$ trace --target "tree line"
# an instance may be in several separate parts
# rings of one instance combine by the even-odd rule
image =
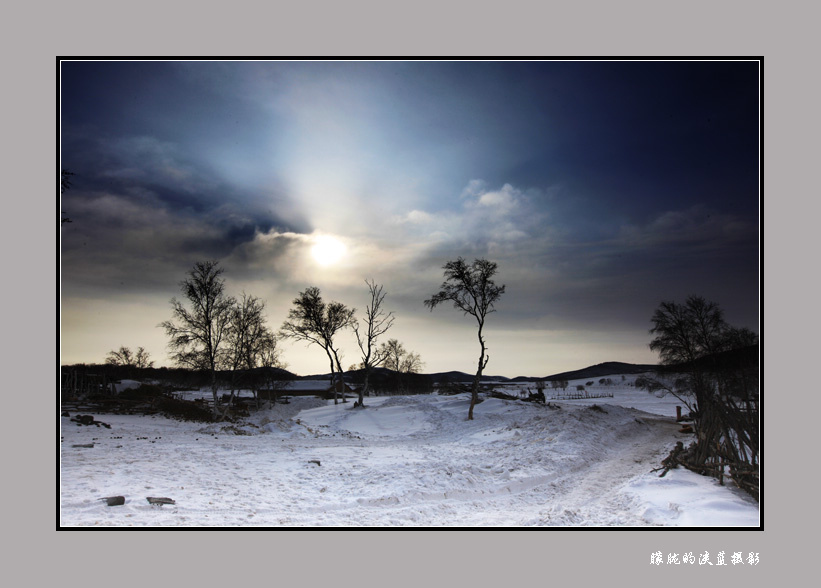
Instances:
[[[223,270],[217,261],[196,262],[180,285],[183,299],[171,298],[172,318],[158,325],[166,331],[170,358],[178,366],[209,373],[215,417],[218,410],[218,371],[225,370],[238,376],[230,384],[232,398],[240,383],[240,374],[259,368],[284,368],[279,341],[284,338],[305,342],[323,350],[328,363],[335,403],[346,402],[339,336],[345,330],[353,330],[362,361],[349,367],[363,373],[355,407],[362,407],[371,388],[371,377],[374,369],[381,367],[407,374],[417,373],[423,365],[420,355],[408,350],[396,339],[381,340],[395,323],[395,315],[385,307],[386,293],[383,286],[370,279],[365,280],[369,298],[361,318],[357,318],[355,309],[337,301],[325,301],[318,287],[309,287],[298,294],[278,332],[274,333],[265,323],[265,302],[244,292],[239,299],[226,294]],[[431,310],[442,303],[451,302],[455,308],[477,321],[480,352],[476,374],[473,381],[468,419],[472,419],[482,373],[489,360],[483,329],[488,315],[506,287],[496,286],[492,278],[497,268],[496,263],[481,259],[469,264],[461,257],[444,265],[445,280],[439,291],[423,302]],[[141,347],[135,355],[124,347],[108,355],[110,363],[144,364],[148,359]]]
[[[326,301],[318,287],[307,287],[294,299],[286,319],[276,333],[266,325],[264,301],[244,293],[239,299],[226,295],[223,270],[217,261],[197,262],[180,285],[184,299],[171,298],[172,318],[159,324],[169,338],[170,358],[176,365],[209,372],[215,415],[217,416],[219,382],[216,373],[221,370],[237,375],[230,383],[231,399],[242,383],[241,374],[261,368],[285,368],[279,343],[283,339],[303,341],[322,350],[328,362],[335,403],[346,402],[339,336],[344,330],[353,330],[361,355],[361,362],[354,367],[364,373],[363,385],[359,389],[356,407],[364,406],[364,398],[371,390],[371,374],[375,368],[382,366],[408,373],[416,373],[423,365],[419,355],[409,351],[396,339],[380,341],[395,322],[394,314],[385,308],[385,288],[371,280],[365,280],[369,298],[363,317],[357,318],[355,309],[337,301]]]

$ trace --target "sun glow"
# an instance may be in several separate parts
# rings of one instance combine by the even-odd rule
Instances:
[[[336,238],[328,235],[324,235],[316,238],[315,243],[311,249],[311,253],[316,262],[322,266],[329,266],[339,261],[345,255],[347,248],[343,242]]]

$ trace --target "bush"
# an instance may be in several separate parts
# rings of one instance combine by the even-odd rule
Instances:
[[[205,406],[192,401],[180,400],[169,397],[160,397],[156,403],[157,409],[169,417],[190,421],[207,422],[213,421],[213,416],[211,410]]]
[[[136,388],[132,388],[121,391],[118,395],[121,400],[151,400],[155,398],[168,395],[171,389],[167,387],[153,384],[143,384]]]

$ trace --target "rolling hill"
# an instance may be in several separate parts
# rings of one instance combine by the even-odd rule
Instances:
[[[658,366],[650,364],[634,364],[619,362],[607,362],[577,370],[564,372],[543,377],[520,376],[513,378],[491,375],[482,375],[481,382],[521,382],[541,380],[565,380],[589,378],[597,378],[617,374],[639,374],[657,369]],[[474,374],[457,371],[420,374],[429,377],[435,383],[473,382]],[[327,374],[313,375],[296,378],[313,380],[322,379],[330,379],[331,375]],[[355,381],[362,371],[358,370],[351,372],[346,372],[345,377]],[[383,368],[377,368],[371,373],[385,376],[393,371]]]

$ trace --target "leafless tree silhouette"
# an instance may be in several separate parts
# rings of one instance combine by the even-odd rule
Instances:
[[[283,323],[280,332],[285,337],[303,341],[320,346],[326,353],[330,364],[335,403],[338,403],[339,381],[344,388],[344,373],[341,366],[338,346],[334,344],[334,339],[341,330],[354,326],[355,320],[355,309],[350,309],[344,304],[337,302],[325,303],[322,299],[320,288],[310,286],[293,301],[294,306],[289,312],[288,320]],[[343,392],[343,402],[347,401]]]
[[[189,277],[180,283],[181,290],[191,309],[175,298],[171,299],[173,319],[159,324],[170,338],[169,344],[170,356],[175,363],[181,366],[199,370],[209,370],[211,377],[214,416],[218,416],[217,385],[216,371],[224,359],[226,337],[229,331],[235,299],[225,294],[225,283],[221,276],[223,272],[216,261],[196,262],[188,273]]]
[[[476,319],[478,326],[478,337],[481,349],[477,371],[473,381],[471,401],[467,420],[472,420],[474,407],[478,400],[478,392],[481,376],[490,358],[486,354],[486,344],[483,333],[487,315],[495,311],[494,306],[505,290],[505,285],[497,286],[492,279],[497,270],[497,263],[479,258],[469,265],[460,257],[454,261],[450,261],[443,265],[445,280],[440,287],[440,291],[424,302],[431,310],[440,304],[451,301],[455,308]]]
[[[371,280],[366,280],[370,297],[370,301],[365,310],[365,315],[360,322],[354,322],[353,326],[359,348],[362,354],[362,368],[365,372],[363,385],[359,390],[358,406],[364,406],[364,396],[369,392],[369,383],[371,371],[385,362],[387,356],[377,344],[378,338],[389,330],[394,322],[393,313],[385,310],[383,306],[386,293],[382,285],[377,285]]]

